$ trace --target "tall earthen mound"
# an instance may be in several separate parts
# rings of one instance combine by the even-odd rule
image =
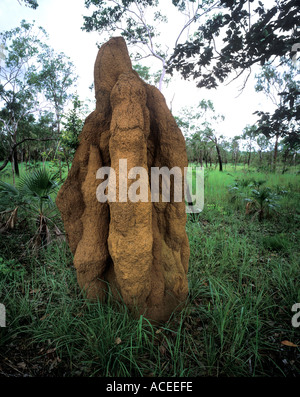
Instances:
[[[189,244],[185,229],[186,220],[184,192],[182,187],[182,201],[174,200],[174,181],[171,177],[170,202],[151,202],[151,167],[166,167],[170,170],[174,167],[179,167],[183,177],[184,169],[188,165],[184,138],[168,108],[164,98],[158,89],[145,83],[132,68],[124,38],[118,37],[110,40],[100,48],[96,59],[94,72],[96,103],[96,110],[87,117],[79,139],[80,143],[75,155],[69,174],[58,194],[56,202],[62,216],[70,248],[74,256],[74,262],[80,287],[85,290],[88,298],[105,300],[108,284],[114,295],[121,298],[135,314],[141,314],[153,321],[166,321],[174,309],[179,308],[186,298],[188,293],[187,275],[189,256]],[[96,179],[97,171],[103,167],[111,167],[116,173],[116,193],[119,198],[119,181],[124,170],[119,167],[119,159],[126,159],[128,171],[133,167],[143,167],[149,175],[149,200],[100,202],[96,196],[97,187],[107,179]],[[128,179],[128,188],[134,183],[135,179]]]

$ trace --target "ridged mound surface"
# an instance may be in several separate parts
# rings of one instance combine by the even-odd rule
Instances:
[[[151,167],[166,167],[170,170],[174,167],[179,167],[184,175],[184,168],[188,165],[184,138],[165,102],[164,98],[158,89],[145,83],[132,68],[125,41],[120,36],[111,39],[100,48],[96,59],[94,72],[96,103],[96,110],[87,117],[79,139],[80,143],[75,155],[69,174],[58,194],[56,202],[62,216],[70,248],[74,256],[74,262],[80,287],[86,291],[88,298],[105,300],[108,283],[115,297],[121,296],[125,303],[137,315],[141,314],[153,321],[167,321],[173,310],[178,309],[185,300],[188,293],[187,275],[189,256],[189,244],[185,229],[186,219],[184,198],[181,202],[175,202],[172,193],[170,202],[151,202]],[[119,176],[124,170],[119,168],[119,159],[127,159],[128,172],[132,167],[144,167],[149,175],[149,202],[110,202],[102,203],[97,200],[96,193],[97,188],[104,180],[96,179],[97,170],[102,167],[110,167],[115,170],[117,193],[118,198]],[[135,180],[128,179],[128,189]],[[174,187],[171,178],[171,191]]]

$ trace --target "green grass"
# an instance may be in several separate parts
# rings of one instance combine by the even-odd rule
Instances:
[[[121,302],[117,302],[110,296],[107,303],[89,302],[79,290],[70,252],[65,243],[54,242],[34,257],[27,246],[30,229],[21,224],[14,230],[1,236],[0,273],[0,302],[6,305],[8,327],[0,329],[0,354],[1,370],[5,373],[17,374],[21,372],[34,376],[114,376],[219,377],[297,376],[300,370],[300,329],[291,325],[291,306],[300,300],[299,271],[299,223],[300,219],[299,196],[300,189],[299,176],[291,174],[280,175],[238,171],[228,168],[222,173],[216,170],[206,172],[205,185],[205,205],[201,214],[188,214],[187,230],[191,251],[189,270],[189,296],[182,311],[174,314],[165,325],[153,326],[143,317],[135,320]],[[236,179],[249,176],[266,180],[266,185],[275,191],[286,190],[280,197],[280,209],[261,221],[246,214],[244,202],[233,203],[227,187]],[[288,340],[299,347],[287,346],[280,342]]]
[[[45,166],[46,169],[54,172],[58,172],[58,169],[57,164],[52,161],[45,161],[44,163],[42,162],[32,162],[27,164],[23,163],[19,163],[19,171],[21,176],[27,173],[29,173],[33,170],[35,170]],[[12,171],[10,166],[7,166],[4,170],[0,172],[0,179],[5,182],[12,184],[13,180]],[[62,181],[66,178],[68,171],[67,172],[67,167],[65,162],[63,162],[62,165]],[[16,183],[18,183],[19,178],[16,175],[15,178]]]

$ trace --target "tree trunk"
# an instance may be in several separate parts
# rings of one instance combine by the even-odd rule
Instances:
[[[238,152],[236,152],[235,157],[235,171],[237,166],[238,160]]]
[[[269,154],[268,159],[269,171],[273,170],[272,169],[273,159],[272,151],[270,151]]]
[[[223,171],[223,168],[221,155],[219,146],[216,144],[217,155],[218,157],[219,167],[219,171]]]
[[[199,158],[199,162],[201,166],[202,168],[203,166],[203,155],[201,150],[200,149]]]
[[[279,134],[276,134],[276,139],[274,149],[274,157],[273,168],[273,172],[276,172],[277,155],[278,153],[278,144]]]
[[[259,164],[261,167],[262,163],[262,150],[260,150],[259,153]]]
[[[17,150],[15,149],[13,153],[13,162],[15,173],[19,178],[19,172],[18,157]]]
[[[15,171],[13,161],[13,157],[12,155],[11,162],[12,172],[13,186],[15,186]]]
[[[250,147],[248,159],[248,169],[250,167],[251,157],[251,147]]]
[[[287,159],[289,154],[289,150],[285,150],[284,154],[283,163],[283,167],[282,174],[284,174],[286,172],[287,168],[286,163],[287,165]]]

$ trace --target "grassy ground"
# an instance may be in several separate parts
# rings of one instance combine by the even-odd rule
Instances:
[[[299,275],[299,261],[300,183],[297,174],[265,174],[228,168],[222,173],[216,170],[206,171],[205,182],[205,205],[201,214],[188,214],[187,230],[191,251],[189,270],[189,296],[183,311],[173,315],[167,324],[155,328],[143,318],[133,319],[125,306],[111,299],[105,304],[89,303],[78,289],[71,255],[65,243],[54,242],[34,256],[27,246],[32,231],[26,220],[19,222],[17,228],[1,235],[0,250],[0,302],[6,305],[7,328],[0,328],[0,376],[156,376],[227,377],[298,376],[300,372],[300,329],[292,326],[292,305],[300,300]],[[234,196],[228,188],[236,180],[249,179],[266,180],[265,184],[279,195],[277,211],[265,212],[261,222],[254,212],[247,214],[245,197]],[[251,187],[245,187],[245,195],[249,196]]]

